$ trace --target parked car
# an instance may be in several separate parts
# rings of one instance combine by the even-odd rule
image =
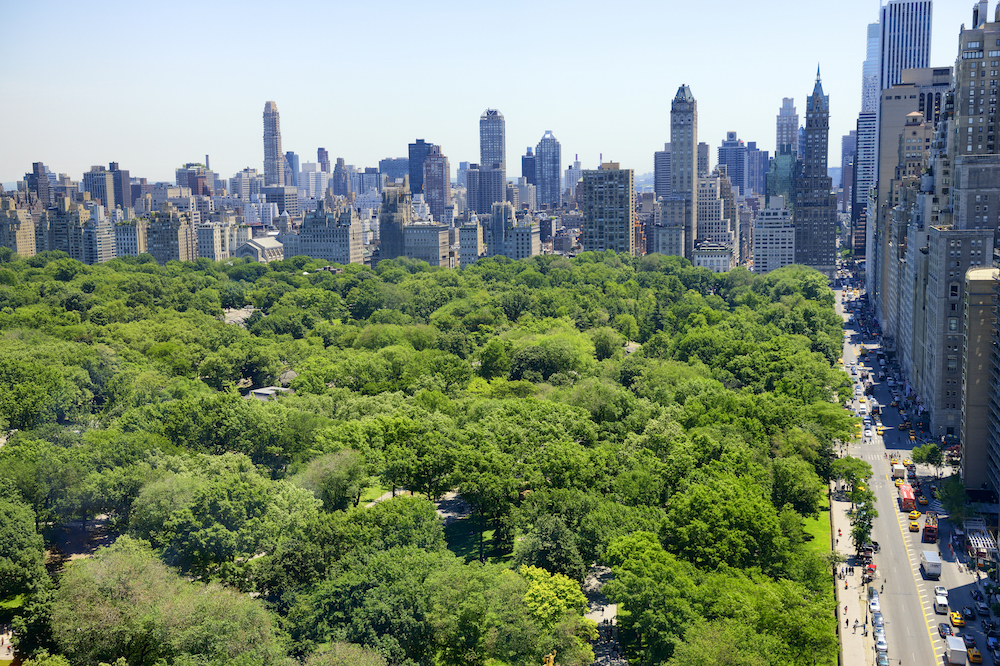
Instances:
[[[983,617],[990,617],[990,609],[988,605],[983,601],[977,601],[975,605],[978,614]]]
[[[938,628],[939,633],[942,638],[953,635],[953,631],[951,626],[945,623],[939,623]]]

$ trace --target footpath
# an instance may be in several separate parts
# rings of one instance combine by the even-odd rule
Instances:
[[[837,565],[835,580],[838,600],[837,611],[838,616],[841,654],[840,663],[847,665],[874,664],[870,618],[867,612],[865,585],[861,582],[863,565],[855,560],[849,537],[851,528],[850,520],[847,514],[851,505],[844,494],[837,491],[835,484],[831,484],[831,514],[833,550],[842,555],[845,562]],[[853,565],[855,574],[847,573]]]

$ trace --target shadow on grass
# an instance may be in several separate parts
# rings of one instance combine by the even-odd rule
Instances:
[[[478,561],[480,556],[480,549],[479,532],[481,523],[478,516],[474,515],[456,520],[445,527],[445,537],[448,548],[459,557],[464,558],[467,562]],[[486,561],[493,563],[508,562],[512,555],[497,548],[493,541],[494,529],[487,529],[483,534],[483,553]]]

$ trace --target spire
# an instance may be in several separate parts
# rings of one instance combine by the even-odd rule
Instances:
[[[821,78],[820,73],[820,65],[818,62],[817,67],[816,83],[820,83]]]

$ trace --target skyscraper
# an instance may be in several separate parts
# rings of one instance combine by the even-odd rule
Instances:
[[[843,136],[841,142],[841,178],[840,187],[842,191],[840,211],[845,213],[849,211],[852,200],[851,189],[853,185],[853,166],[857,148],[857,134],[856,130],[851,130],[848,134]]]
[[[409,160],[405,157],[397,158],[386,158],[379,161],[379,170],[382,177],[387,179],[391,185],[398,179],[400,180],[409,175]]]
[[[404,227],[412,223],[412,203],[407,176],[402,184],[389,183],[384,188],[382,194],[382,201],[378,214],[380,238],[380,260],[393,259],[405,255],[405,246]]]
[[[699,142],[697,148],[697,173],[698,177],[708,176],[710,167],[710,146],[705,142]]]
[[[128,170],[121,170],[116,162],[109,163],[109,170],[112,175],[114,194],[116,205],[124,209],[132,206],[131,187],[130,175]]]
[[[268,101],[265,105],[263,115],[264,171],[265,185],[284,185],[284,166],[285,160],[282,150],[279,115],[275,101]]]
[[[829,97],[823,93],[818,67],[817,76],[813,91],[807,102],[807,109],[803,151],[802,169],[797,179],[795,191],[796,199],[794,218],[796,263],[812,267],[832,277],[836,270],[836,197],[831,193],[832,179],[827,175],[829,120]]]
[[[535,153],[535,181],[538,206],[547,205],[551,208],[557,208],[562,204],[560,180],[561,148],[560,144],[551,131],[547,130],[537,145]]]
[[[441,151],[440,146],[434,144],[424,161],[423,170],[424,192],[424,198],[428,205],[435,222],[441,223],[445,221],[445,207],[451,205],[450,166],[448,159]]]
[[[495,109],[488,109],[481,115],[479,124],[480,132],[480,166],[484,169],[498,169],[505,170],[506,164],[505,141],[505,122],[502,113]]]
[[[52,191],[51,183],[49,179],[46,167],[40,161],[33,164],[33,169],[30,174],[26,174],[25,179],[28,185],[29,190],[37,195],[40,203],[46,208],[52,205],[55,201],[55,197]]]
[[[685,257],[692,259],[697,233],[697,215],[696,206],[698,166],[697,103],[688,86],[684,83],[678,90],[671,104],[671,196],[685,200],[684,227]]]
[[[92,198],[100,202],[109,213],[115,209],[116,205],[114,190],[114,183],[112,173],[101,166],[92,166],[89,172],[84,173],[83,180],[83,185],[84,191],[89,192]]]
[[[866,57],[862,66],[862,102],[861,113],[876,113],[879,101],[880,81],[880,56],[881,32],[879,23],[872,23],[867,26]]]
[[[537,185],[536,178],[536,160],[532,147],[526,147],[526,154],[521,159],[522,169],[521,167],[522,174],[521,172],[522,177],[526,179],[528,184]]]
[[[317,162],[319,163],[321,172],[330,173],[330,167],[331,165],[328,150],[321,147],[317,149]]]
[[[879,81],[881,90],[887,89],[901,81],[902,69],[928,68],[931,39],[931,26],[932,4],[931,0],[890,0],[880,9],[880,44]]]
[[[409,157],[408,161],[409,181],[409,190],[411,194],[423,194],[423,163],[433,144],[425,142],[425,139],[417,139],[415,143],[409,144]]]
[[[792,145],[791,153],[796,154],[798,151],[798,134],[799,118],[794,105],[794,98],[783,98],[776,121],[776,147],[775,154],[779,154],[782,145]]]
[[[667,197],[671,196],[671,156],[670,143],[664,143],[664,151],[654,151],[654,192],[657,197]]]
[[[747,149],[743,140],[739,139],[736,131],[728,131],[726,138],[718,149],[718,165],[726,165],[726,173],[732,187],[741,195],[747,195],[747,184],[746,177],[748,169],[747,158],[748,160]]]
[[[292,151],[287,151],[285,154],[285,163],[286,167],[285,180],[285,185],[298,187],[298,176],[300,169],[300,160],[298,155]]]
[[[350,180],[344,158],[337,157],[330,184],[334,195],[347,197],[351,192]]]
[[[634,171],[630,169],[620,169],[619,163],[602,163],[600,169],[583,171],[580,198],[580,207],[583,217],[581,242],[585,251],[597,251],[612,250],[621,254],[635,254],[634,220],[635,212],[635,198]]]

